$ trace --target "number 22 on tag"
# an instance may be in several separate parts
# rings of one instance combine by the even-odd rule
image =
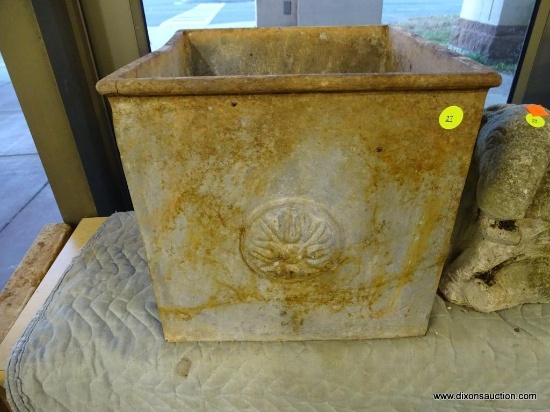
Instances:
[[[463,111],[460,107],[456,106],[449,106],[442,111],[439,117],[439,123],[442,128],[449,130],[453,129],[459,126],[463,119],[464,115]]]

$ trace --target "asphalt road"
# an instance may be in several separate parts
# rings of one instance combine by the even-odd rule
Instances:
[[[224,7],[221,10],[211,22],[211,24],[218,24],[234,22],[245,21],[255,21],[256,15],[255,2],[240,2],[226,3]]]
[[[463,0],[384,0],[383,6],[382,23],[389,23],[403,20],[414,17],[441,15],[459,15]],[[212,3],[217,1],[211,0],[143,0],[143,5],[148,26],[159,26],[162,22],[179,14],[192,9],[200,3]],[[210,23],[215,24],[255,20],[255,2],[239,0],[218,0],[226,3]]]
[[[382,23],[388,23],[400,21],[414,17],[436,16],[445,15],[459,15],[462,7],[463,0],[446,0],[442,1],[438,0],[384,0],[383,4]]]
[[[159,26],[162,22],[179,14],[194,8],[197,4],[195,3],[179,2],[172,0],[143,0],[143,5],[147,26]]]
[[[163,22],[179,14],[192,9],[201,3],[225,3],[225,5],[211,22],[211,24],[216,24],[245,21],[255,21],[255,1],[245,0],[221,0],[215,1],[209,0],[205,1],[195,0],[191,1],[179,0],[143,0],[143,4],[147,26],[158,26]]]

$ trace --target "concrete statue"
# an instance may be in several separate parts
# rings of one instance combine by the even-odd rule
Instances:
[[[452,302],[470,307],[482,312],[489,312],[512,307],[524,303],[550,303],[550,124],[550,118],[544,116],[545,110],[539,106],[535,107],[543,116],[531,114],[528,107],[521,105],[494,105],[485,110],[471,166],[453,235],[453,253],[440,281],[440,291]]]

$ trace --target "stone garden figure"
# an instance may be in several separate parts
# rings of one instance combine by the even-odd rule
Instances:
[[[482,312],[488,312],[512,307],[524,303],[539,303],[550,302],[550,126],[550,117],[532,116],[523,105],[495,105],[485,110],[461,204],[453,236],[453,250],[450,261],[443,273],[440,284],[440,291],[452,302],[470,307]]]

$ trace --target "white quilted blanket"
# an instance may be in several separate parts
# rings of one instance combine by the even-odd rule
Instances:
[[[168,343],[164,341],[146,265],[141,241],[133,213],[120,213],[112,216],[88,244],[66,273],[62,282],[20,339],[8,363],[6,380],[8,397],[14,411],[211,411],[355,411],[359,410],[380,411],[496,411],[513,410],[548,411],[550,406],[550,305],[528,305],[492,314],[482,314],[444,303],[439,297],[435,301],[428,334],[424,337],[392,340],[270,343]],[[432,393],[535,393],[538,400],[434,400]]]

